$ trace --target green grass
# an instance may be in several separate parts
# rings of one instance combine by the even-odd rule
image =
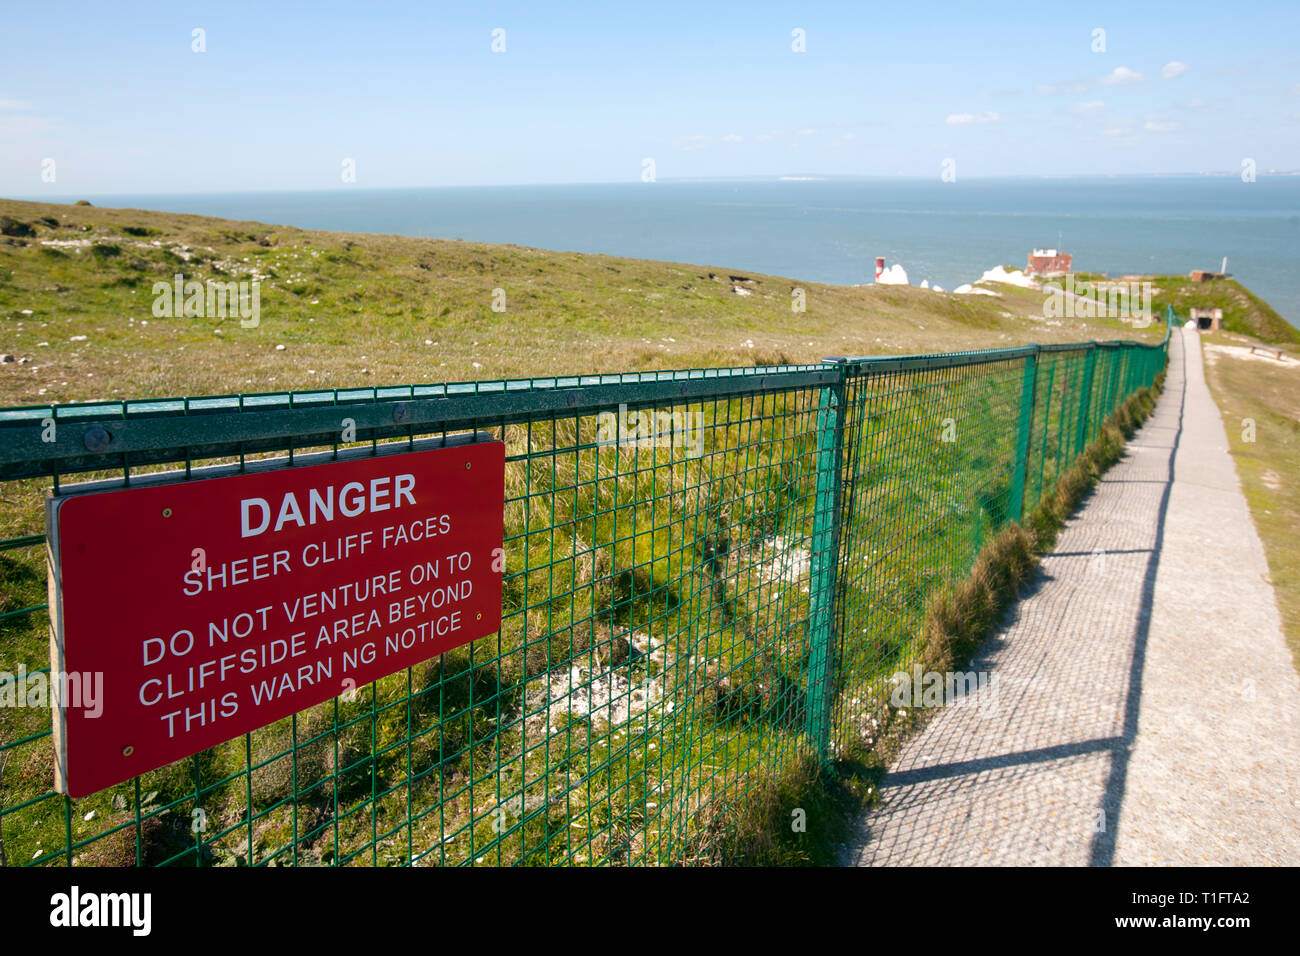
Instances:
[[[1300,525],[1300,385],[1300,365],[1293,360],[1286,365],[1243,357],[1237,352],[1219,350],[1218,344],[1241,350],[1244,344],[1227,336],[1207,338],[1204,357],[1208,383],[1221,412],[1230,447],[1256,527],[1264,546],[1285,633],[1296,665],[1300,670],[1300,537],[1296,534]]]

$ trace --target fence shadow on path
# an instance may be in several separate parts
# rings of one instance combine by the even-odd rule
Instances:
[[[881,784],[881,802],[864,819],[848,860],[863,865],[1109,865],[1113,860],[1131,747],[1136,735],[1147,636],[1185,398],[1184,348],[1175,335],[1164,392],[1154,412],[1067,525],[1002,628],[985,643],[968,669],[989,674],[990,684],[937,713],[903,749]]]
[[[1174,483],[1177,453],[1182,432],[1186,393],[1186,352],[1180,335],[1171,355],[1165,386],[1167,395],[1177,388],[1177,425],[1159,424],[1166,431],[1175,427],[1169,453],[1167,478],[1163,483],[1154,547],[1149,557],[1143,582],[1125,710],[1121,745],[1114,750],[1105,793],[1106,826],[1095,833],[1091,850],[1091,865],[1108,866],[1113,864],[1119,823],[1132,746],[1137,736],[1143,672],[1152,613],[1156,581],[1161,557],[1170,493]],[[1150,424],[1157,425],[1157,416],[1153,416]]]

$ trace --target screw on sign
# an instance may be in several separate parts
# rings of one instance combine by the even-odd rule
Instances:
[[[426,450],[112,490],[95,485],[69,489],[47,503],[53,669],[61,673],[103,673],[102,714],[62,705],[55,713],[56,788],[75,797],[84,796],[238,736],[500,629],[505,447],[498,441],[479,441]]]

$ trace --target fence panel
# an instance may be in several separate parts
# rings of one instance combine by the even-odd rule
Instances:
[[[0,410],[0,473],[7,499],[0,553],[0,669],[10,704],[0,709],[0,859],[6,864],[243,865],[663,864],[715,861],[745,800],[800,761],[836,754],[854,735],[870,739],[889,675],[917,662],[927,602],[936,589],[964,576],[991,535],[1034,508],[1116,405],[1163,367],[1164,346],[1090,344],[899,358],[835,359],[816,366],[688,371],[269,395],[243,395]],[[506,565],[501,632],[80,801],[54,793],[49,708],[15,695],[50,679],[41,500],[74,480],[110,480],[126,486],[162,472],[182,481],[217,463],[238,471],[259,458],[340,450],[339,425],[351,419],[361,448],[483,431],[506,443]]]

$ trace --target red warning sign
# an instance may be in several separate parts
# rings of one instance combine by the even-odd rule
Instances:
[[[55,712],[56,786],[77,798],[186,757],[500,629],[503,557],[504,446],[499,442],[478,442],[421,451],[53,498],[48,505],[52,678],[61,705]]]

